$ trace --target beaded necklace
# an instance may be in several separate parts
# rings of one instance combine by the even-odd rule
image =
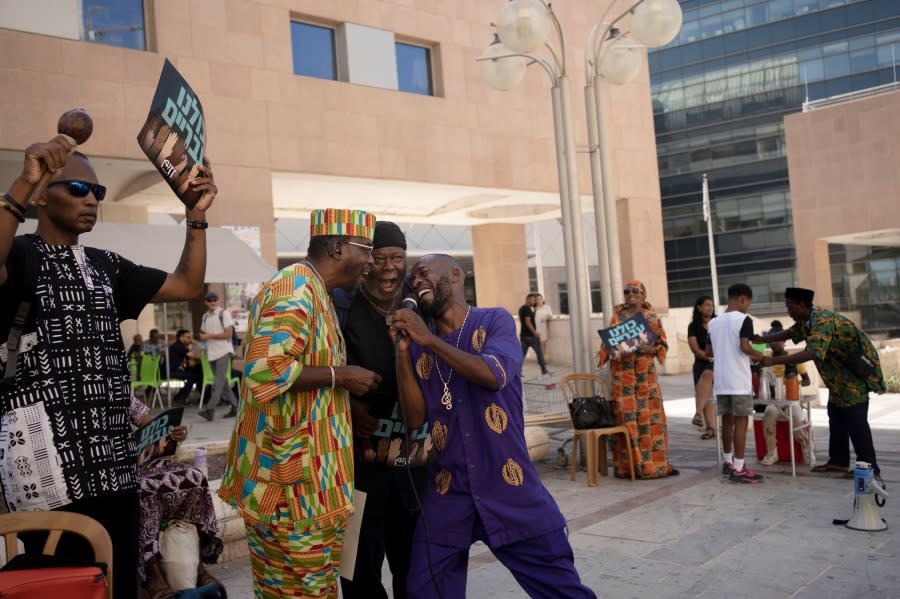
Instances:
[[[435,354],[435,367],[443,386],[443,391],[441,397],[441,402],[447,411],[452,410],[452,395],[450,391],[449,385],[452,379],[453,371],[452,366],[449,370],[448,378],[445,381],[441,372],[440,365]],[[467,311],[463,322],[459,330],[456,343],[456,348],[459,349],[460,340],[469,315],[472,307],[467,305]]]

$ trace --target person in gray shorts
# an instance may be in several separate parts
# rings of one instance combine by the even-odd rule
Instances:
[[[731,482],[740,483],[762,483],[762,477],[746,467],[744,458],[749,418],[753,412],[753,397],[750,359],[760,361],[763,355],[752,347],[753,330],[752,319],[746,314],[752,303],[752,290],[746,284],[736,284],[729,287],[727,311],[709,322],[709,335],[706,352],[711,359],[715,353],[713,390],[717,398],[717,411],[722,417],[723,473]]]

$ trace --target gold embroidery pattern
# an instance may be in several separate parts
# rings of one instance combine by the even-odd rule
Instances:
[[[495,364],[497,368],[500,372],[503,378],[503,379],[500,385],[501,389],[505,387],[507,383],[507,375],[501,363],[495,356],[490,354],[485,355],[492,360]]]
[[[450,471],[446,469],[442,469],[435,477],[436,490],[438,494],[446,494],[449,489],[452,477]]]
[[[433,365],[432,357],[429,354],[423,353],[420,357],[416,364],[416,371],[419,377],[423,380],[428,380],[430,376]]]
[[[471,342],[474,349],[477,353],[481,353],[486,339],[486,331],[483,326],[479,326],[473,333]]]
[[[486,423],[491,430],[498,434],[502,434],[506,430],[508,422],[508,417],[504,410],[495,403],[491,403],[485,410],[484,414]]]
[[[435,421],[431,433],[431,439],[434,446],[438,452],[442,451],[446,445],[448,429],[448,427],[439,421]]]
[[[502,475],[505,482],[512,486],[520,486],[524,483],[523,472],[521,466],[515,462],[511,457],[502,468]]]

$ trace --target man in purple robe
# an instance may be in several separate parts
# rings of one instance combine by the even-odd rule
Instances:
[[[531,463],[525,442],[520,369],[523,358],[512,315],[500,308],[482,309],[466,305],[463,291],[464,275],[458,263],[448,255],[427,255],[413,267],[411,284],[423,313],[434,318],[437,331],[433,334],[418,315],[406,309],[394,312],[391,333],[399,336],[397,367],[403,413],[409,431],[420,427],[427,418],[431,429],[434,455],[423,512],[414,539],[407,589],[411,597],[433,596],[436,589],[445,598],[464,597],[469,549],[475,541],[483,541],[531,597],[595,597],[594,593],[580,582],[567,536],[565,519]]]

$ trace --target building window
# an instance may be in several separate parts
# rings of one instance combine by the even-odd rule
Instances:
[[[397,66],[398,88],[401,91],[426,95],[434,95],[432,81],[431,52],[429,48],[410,44],[397,42],[395,45]]]
[[[325,79],[337,80],[335,43],[335,30],[329,27],[299,22],[291,22],[291,29],[293,64],[294,74]]]
[[[83,39],[92,42],[139,50],[146,50],[144,4],[142,0],[83,0],[82,8],[83,20]]]

